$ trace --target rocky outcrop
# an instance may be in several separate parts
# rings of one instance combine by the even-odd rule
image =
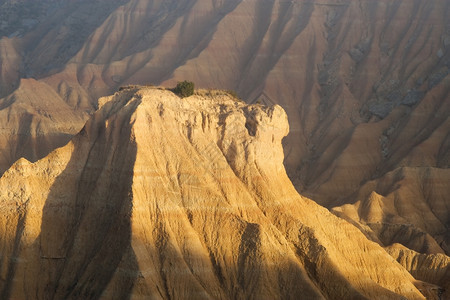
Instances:
[[[414,284],[415,279],[377,244],[368,240],[357,228],[297,193],[284,170],[281,140],[288,132],[287,116],[280,106],[247,105],[234,99],[224,92],[200,92],[183,100],[168,91],[151,88],[128,89],[99,101],[100,108],[69,143],[33,164],[21,158],[0,178],[0,250],[0,290],[2,298],[78,299],[140,297],[165,298],[279,298],[338,299],[359,298],[382,299],[424,299]]]

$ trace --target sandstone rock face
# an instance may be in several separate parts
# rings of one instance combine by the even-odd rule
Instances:
[[[377,244],[367,239],[357,228],[297,193],[284,171],[281,139],[289,133],[287,115],[280,106],[247,105],[232,98],[226,93],[201,92],[182,100],[170,92],[152,88],[138,90],[128,89],[99,101],[100,108],[70,142],[34,163],[21,158],[0,179],[0,284],[1,298],[24,299],[67,299],[180,298],[333,299],[367,298],[372,299],[424,299],[414,284],[416,280]]]

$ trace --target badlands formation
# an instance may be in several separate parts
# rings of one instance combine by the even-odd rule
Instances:
[[[130,88],[99,100],[99,108],[75,137],[66,145],[33,163],[23,159],[18,160],[0,179],[0,298],[5,299],[140,299],[144,298],[169,299],[424,299],[423,293],[431,291],[436,296],[441,290],[435,285],[413,278],[406,268],[413,269],[419,276],[432,281],[444,280],[444,272],[430,272],[431,268],[448,266],[448,257],[439,264],[420,256],[417,263],[401,259],[406,256],[416,259],[417,253],[398,255],[399,263],[378,244],[367,239],[361,231],[314,202],[298,194],[285,172],[281,140],[288,134],[289,127],[286,112],[279,106],[248,105],[229,96],[226,92],[204,91],[183,99],[164,89],[152,88]],[[414,264],[429,267],[423,271],[416,269]],[[393,248],[392,252],[407,252],[411,250]]]
[[[424,236],[414,239],[414,250],[426,253],[450,253],[449,169],[450,165],[449,119],[450,43],[450,2],[446,0],[329,0],[294,1],[228,0],[88,0],[73,1],[65,0],[1,0],[0,5],[0,174],[21,157],[35,161],[69,140],[96,109],[98,98],[115,92],[121,86],[129,84],[159,84],[171,86],[187,78],[203,88],[233,89],[246,101],[281,105],[289,115],[290,133],[284,141],[285,167],[297,190],[322,205],[358,223],[376,240],[387,246],[393,243],[405,243],[402,232]]]
[[[169,86],[186,79],[203,88],[217,87],[233,90],[249,103],[278,104],[287,112],[290,132],[283,140],[284,166],[296,190],[357,227],[368,239],[382,246],[417,279],[443,287],[449,282],[448,259],[450,248],[450,3],[446,0],[291,0],[78,0],[0,0],[0,174],[5,174],[11,184],[24,180],[19,173],[10,172],[19,166],[35,166],[25,161],[41,163],[53,149],[67,144],[97,109],[96,119],[106,107],[97,100],[129,84],[153,84]],[[2,290],[12,295],[18,291],[12,288],[22,257],[15,263],[14,253],[23,245],[37,244],[27,238],[21,222],[33,223],[31,206],[18,205],[19,216],[0,220],[4,226],[1,242],[8,251],[0,250],[2,277]],[[69,171],[61,173],[73,178],[57,182],[49,198],[72,197],[75,190],[92,189],[103,167],[93,172]],[[60,230],[71,228],[68,234],[76,231],[80,210],[70,220],[58,214],[70,214],[70,207],[84,207],[82,191],[70,206],[54,206],[46,212],[61,210],[54,216],[67,222]],[[105,156],[97,154],[91,163],[120,165],[131,167],[133,159],[113,156],[107,162]],[[244,153],[216,137],[215,142],[241,160]],[[320,276],[303,262],[308,276],[326,298],[327,292],[314,280]],[[7,200],[22,198],[19,203],[29,203],[21,190],[5,192]],[[54,247],[55,254],[74,248],[74,238]],[[204,160],[193,156],[193,150],[187,152],[192,164],[207,169]],[[43,190],[42,175],[26,179]],[[98,136],[119,147],[123,143],[99,132]],[[55,179],[63,165],[47,170]],[[77,144],[84,135],[80,134],[63,149]],[[127,194],[111,182],[111,192]],[[36,222],[34,236],[40,236],[41,225]],[[119,183],[130,175],[107,179]],[[174,168],[168,170],[171,182],[176,179]],[[49,259],[49,263],[61,267],[62,261]],[[429,297],[434,288],[420,288]],[[216,155],[207,154],[206,161],[215,161]],[[87,249],[91,254],[100,249],[98,245]],[[133,132],[135,127],[130,125],[122,130]],[[274,171],[269,181],[279,180]],[[231,275],[223,276],[227,280],[238,280]],[[97,220],[106,224],[114,218]],[[196,130],[186,133],[191,140]],[[53,277],[68,271],[54,271]],[[248,131],[255,133],[250,121]]]

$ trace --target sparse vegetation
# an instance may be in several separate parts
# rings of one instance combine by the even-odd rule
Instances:
[[[186,81],[186,80],[182,82],[178,82],[177,86],[173,89],[173,92],[179,96],[183,98],[188,97],[194,94],[194,83],[189,81]]]
[[[119,91],[128,90],[136,89],[140,87],[139,85],[129,85],[125,86],[121,86],[119,87]]]
[[[237,93],[233,90],[226,90],[214,89],[208,88],[210,89],[199,89],[195,91],[195,94],[201,96],[211,97],[213,98],[223,96],[227,96],[233,98],[237,101],[246,103],[237,95]]]

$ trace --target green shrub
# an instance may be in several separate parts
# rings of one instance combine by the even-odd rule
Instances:
[[[194,91],[194,83],[189,81],[186,81],[186,80],[182,82],[178,82],[177,86],[174,88],[173,92],[179,96],[183,98],[193,95]]]

